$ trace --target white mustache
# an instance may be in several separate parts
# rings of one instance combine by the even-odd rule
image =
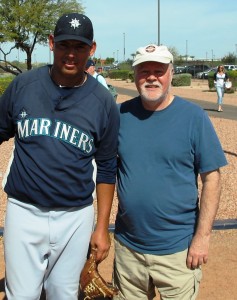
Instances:
[[[155,87],[162,88],[162,85],[160,83],[156,82],[154,83],[144,83],[143,86],[144,88],[151,87]]]

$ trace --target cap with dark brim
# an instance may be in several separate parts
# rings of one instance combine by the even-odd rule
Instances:
[[[92,22],[91,21],[88,17],[82,14],[74,13],[68,13],[70,14],[65,14],[59,18],[55,27],[54,34],[54,42],[58,42],[66,40],[74,40],[81,41],[89,45],[90,47],[93,43],[93,35],[94,35]]]
[[[58,42],[66,40],[75,40],[83,42],[89,45],[90,46],[92,45],[93,41],[92,41],[80,36],[70,35],[61,35],[54,38],[55,43],[56,42]]]

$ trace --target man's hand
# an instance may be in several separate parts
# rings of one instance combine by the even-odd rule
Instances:
[[[105,259],[108,256],[111,244],[110,235],[109,236],[109,231],[107,230],[103,232],[99,231],[100,230],[95,230],[92,235],[90,244],[92,249],[95,249],[96,253],[96,262],[99,263]]]
[[[202,264],[206,264],[208,259],[208,254],[209,246],[210,236],[201,236],[195,235],[193,239],[190,247],[188,252],[187,261],[186,263],[188,268],[190,269],[194,269],[199,268]]]

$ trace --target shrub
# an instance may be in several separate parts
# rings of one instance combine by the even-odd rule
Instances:
[[[235,92],[237,88],[237,70],[232,70],[227,72],[230,80],[232,83],[232,88],[229,90],[233,89]]]
[[[129,79],[129,70],[113,70],[109,71],[109,78],[114,79],[118,79],[125,80]]]
[[[129,72],[128,77],[129,75],[129,80],[131,80],[131,82],[134,82],[134,72],[132,71],[133,72]]]
[[[131,71],[132,69],[131,63],[123,62],[119,64],[119,69],[122,70],[126,70]]]
[[[172,86],[190,86],[191,84],[191,78],[192,78],[191,74],[186,73],[184,74],[174,74],[172,81]]]
[[[99,73],[100,74],[104,77],[106,78],[109,77],[108,71],[101,71],[103,72]]]
[[[5,77],[1,77],[0,80],[0,95],[2,95],[8,86],[15,77],[16,76],[9,76]]]
[[[210,72],[210,74],[208,76],[208,85],[210,90],[215,89],[214,82],[214,72]]]

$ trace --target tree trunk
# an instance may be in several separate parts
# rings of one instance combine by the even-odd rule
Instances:
[[[27,56],[27,70],[31,70],[32,68],[32,57],[30,49],[25,49]]]

